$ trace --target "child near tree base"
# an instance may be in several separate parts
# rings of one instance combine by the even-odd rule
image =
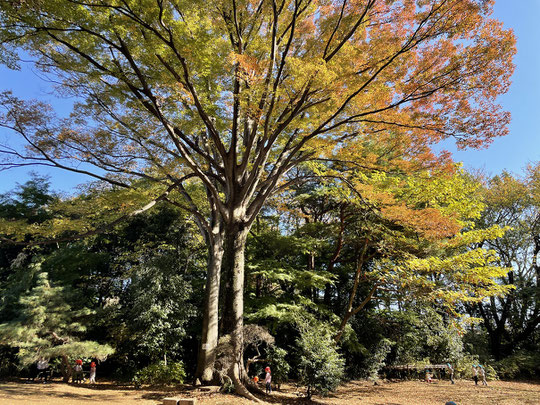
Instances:
[[[77,359],[79,360],[76,360],[75,365],[73,369],[74,370],[73,381],[75,383],[81,383],[83,379],[82,365],[83,363],[81,359]]]
[[[270,367],[266,367],[265,369],[266,375],[265,379],[266,391],[267,394],[271,394],[272,391],[271,386],[271,371]]]
[[[90,378],[89,383],[94,384],[96,383],[96,379],[95,381],[96,375],[96,364],[93,360],[90,365]]]

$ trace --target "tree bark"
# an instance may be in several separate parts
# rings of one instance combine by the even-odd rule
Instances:
[[[248,378],[244,368],[243,355],[243,317],[244,303],[243,299],[244,287],[244,280],[245,250],[247,235],[250,229],[242,221],[236,221],[227,227],[225,234],[223,264],[223,273],[225,278],[225,304],[222,322],[223,333],[230,335],[232,350],[234,357],[227,373],[229,377],[234,385],[236,393],[255,401],[260,401],[248,391],[244,384]]]
[[[359,312],[369,303],[377,289],[379,285],[376,283],[372,288],[365,299],[355,308],[353,309],[350,302],[346,312],[343,317],[342,321],[338,330],[338,332],[334,338],[335,342],[337,343],[340,341],[343,334],[346,326],[350,318],[355,315]],[[355,290],[354,295],[357,294]],[[351,297],[354,299],[354,296]]]
[[[208,254],[207,275],[203,315],[201,346],[199,352],[196,376],[204,383],[209,383],[213,381],[214,373],[214,365],[218,340],[219,304],[219,296],[221,273],[221,269],[223,254],[223,237],[222,232],[217,226],[214,230],[214,235],[207,240],[208,246]]]
[[[72,375],[72,368],[66,355],[62,355],[62,361],[60,365],[60,370],[63,377],[63,382],[68,383],[70,378]]]

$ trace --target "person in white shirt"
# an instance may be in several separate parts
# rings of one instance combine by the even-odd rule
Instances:
[[[49,365],[48,360],[44,359],[45,358],[40,358],[37,363],[38,378],[42,378],[43,379],[43,383],[46,383],[48,380],[48,374]]]
[[[266,367],[265,369],[266,375],[265,379],[266,391],[267,394],[271,394],[271,372],[270,367]]]
[[[90,383],[95,384],[96,382],[95,377],[96,379],[96,364],[93,360],[90,365]]]
[[[75,365],[73,369],[74,370],[73,381],[75,383],[81,383],[83,379],[83,374],[82,361],[83,360],[77,359]]]

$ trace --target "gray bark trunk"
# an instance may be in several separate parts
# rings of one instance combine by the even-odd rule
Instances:
[[[203,319],[201,345],[199,352],[196,376],[204,383],[209,383],[213,381],[214,371],[214,365],[218,340],[219,299],[222,258],[223,256],[223,236],[217,229],[211,240],[208,240],[208,253],[207,276],[203,314]]]
[[[224,274],[226,278],[225,289],[225,303],[223,319],[223,332],[231,336],[231,342],[234,359],[231,363],[228,371],[228,375],[231,379],[235,387],[235,391],[242,396],[258,401],[246,388],[244,382],[248,379],[244,369],[243,354],[243,326],[244,304],[243,296],[244,290],[244,277],[245,249],[247,236],[249,229],[242,223],[235,223],[227,228],[225,237],[223,265]]]

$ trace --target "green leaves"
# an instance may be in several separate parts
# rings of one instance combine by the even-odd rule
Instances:
[[[300,335],[297,341],[300,359],[299,366],[299,374],[300,380],[307,388],[307,395],[309,399],[315,392],[324,396],[338,387],[344,377],[344,368],[345,362],[342,356],[337,352],[335,344],[333,340],[332,331],[319,324],[312,319],[307,318],[299,314],[295,319],[296,326],[299,330]]]
[[[0,343],[19,349],[18,356],[23,366],[36,362],[39,357],[52,358],[60,356],[75,357],[93,357],[99,359],[104,359],[115,351],[108,345],[78,339],[87,330],[82,320],[92,313],[88,308],[74,309],[66,302],[63,287],[53,287],[49,281],[47,273],[41,271],[37,276],[36,284],[28,293],[21,296],[20,301],[20,312],[17,317],[7,322],[0,324]]]
[[[169,363],[159,362],[150,365],[138,371],[133,378],[133,383],[138,387],[143,384],[159,385],[182,384],[187,376],[182,362],[173,362]]]
[[[270,283],[285,282],[290,285],[299,290],[310,288],[317,288],[322,289],[328,283],[332,284],[335,277],[335,275],[331,273],[323,271],[313,271],[297,269],[293,267],[283,267],[283,263],[281,263],[277,260],[264,260],[254,265],[248,264],[248,268],[251,275],[255,277],[260,276]]]

